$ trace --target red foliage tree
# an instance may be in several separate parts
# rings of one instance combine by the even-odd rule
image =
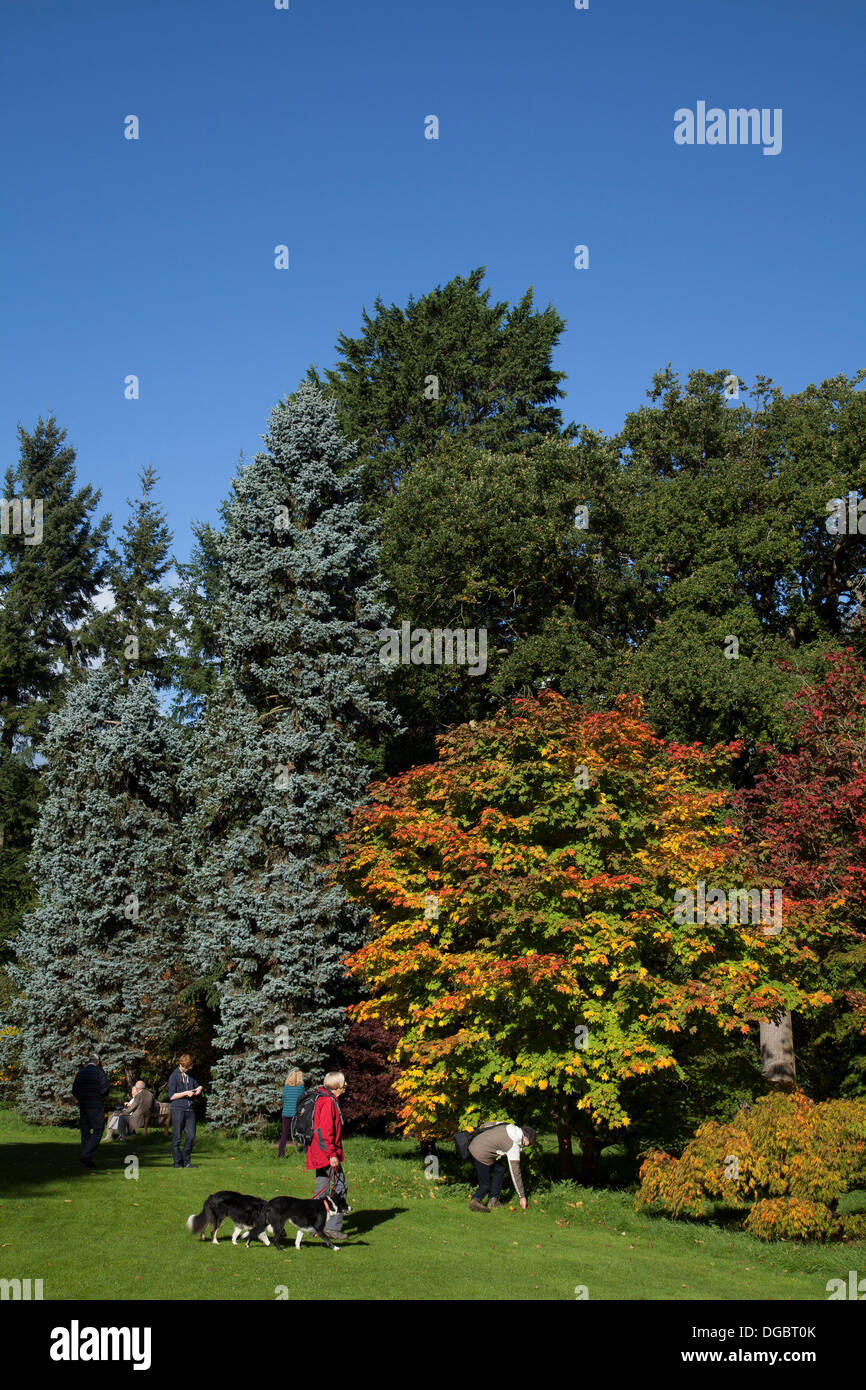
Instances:
[[[341,1100],[341,1111],[347,1123],[366,1133],[386,1133],[396,1131],[396,1119],[401,1102],[393,1086],[399,1071],[389,1060],[399,1041],[399,1034],[384,1028],[376,1019],[365,1021],[353,1020],[336,1058],[336,1066],[345,1073],[347,1080],[346,1094]]]
[[[744,832],[764,875],[783,888],[788,911],[809,917],[817,956],[814,979],[832,995],[832,1001],[809,1020],[798,1021],[796,1037],[798,1061],[813,1092],[866,1095],[866,1073],[862,1041],[866,1031],[866,992],[863,985],[866,962],[866,665],[850,650],[827,654],[828,674],[818,687],[804,687],[789,708],[797,727],[796,751],[775,756],[768,770],[757,777],[754,787],[739,793],[735,799],[744,821]]]

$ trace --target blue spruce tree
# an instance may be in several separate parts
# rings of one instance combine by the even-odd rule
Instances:
[[[88,1052],[97,1050],[108,1074],[123,1075],[129,1084],[141,1072],[159,1088],[165,1076],[166,1048],[178,1040],[178,963],[182,960],[178,889],[183,873],[177,788],[183,758],[183,732],[161,714],[154,692],[145,676],[123,689],[107,671],[97,671],[72,684],[65,704],[52,715],[42,748],[45,792],[29,865],[39,898],[16,940],[17,963],[9,971],[20,992],[12,1007],[21,1033],[21,1111],[28,1120],[54,1122],[78,1110],[68,1091],[75,1072]]]
[[[276,1111],[287,1064],[315,1070],[330,1061],[345,1031],[343,958],[362,939],[363,915],[329,876],[347,813],[364,799],[370,771],[359,749],[395,721],[378,697],[380,632],[387,619],[379,589],[377,523],[362,520],[359,471],[348,468],[353,452],[337,429],[334,405],[306,383],[272,411],[263,452],[238,472],[225,513],[216,626],[223,669],[198,729],[184,787],[195,808],[190,817],[190,957],[200,979],[210,981],[219,1017],[214,1043],[220,1057],[214,1069],[207,1114],[212,1122],[256,1134]]]

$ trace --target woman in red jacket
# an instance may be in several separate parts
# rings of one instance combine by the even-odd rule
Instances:
[[[330,1072],[324,1076],[322,1086],[318,1087],[313,1120],[313,1139],[307,1151],[306,1168],[315,1171],[317,1179],[313,1199],[322,1199],[331,1191],[345,1197],[347,1192],[347,1183],[342,1169],[343,1153],[341,1141],[342,1133],[342,1117],[337,1099],[346,1091],[345,1076],[340,1072]],[[343,1213],[330,1213],[326,1226],[328,1236],[338,1242],[347,1239],[342,1232]]]

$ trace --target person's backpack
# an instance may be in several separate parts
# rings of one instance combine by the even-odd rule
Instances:
[[[505,1121],[496,1121],[483,1124],[473,1132],[465,1131],[459,1131],[454,1136],[455,1150],[458,1158],[465,1162],[470,1158],[469,1145],[476,1136],[486,1130],[509,1122]]]
[[[296,1147],[306,1151],[313,1142],[314,1134],[314,1119],[316,1103],[320,1096],[325,1095],[336,1105],[326,1088],[318,1087],[311,1090],[306,1091],[299,1101],[292,1121],[291,1130],[292,1140]]]

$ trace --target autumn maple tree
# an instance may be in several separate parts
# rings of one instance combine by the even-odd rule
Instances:
[[[664,742],[644,721],[639,699],[622,696],[611,711],[590,714],[550,691],[487,720],[461,726],[439,740],[440,761],[370,787],[369,803],[355,812],[345,838],[341,875],[349,894],[372,909],[369,939],[348,959],[348,970],[370,993],[353,1011],[356,1018],[378,1020],[401,1035],[395,1053],[402,1130],[425,1140],[496,1117],[556,1127],[566,1167],[573,1133],[587,1146],[631,1123],[627,1099],[642,1079],[680,1072],[674,1040],[710,1020],[721,1036],[750,1032],[768,1012],[814,1005],[827,996],[800,988],[800,974],[812,957],[808,943],[793,930],[767,936],[760,924],[677,922],[673,894],[702,880],[723,886],[743,884],[741,837],[726,813],[727,779],[736,744],[708,748]]]

